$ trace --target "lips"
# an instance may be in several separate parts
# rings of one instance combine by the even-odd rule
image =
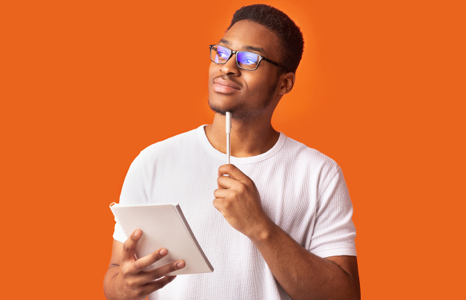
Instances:
[[[224,86],[230,87],[235,89],[239,90],[242,88],[237,84],[232,81],[226,80],[225,80],[219,77],[214,80],[214,84],[218,84]]]
[[[214,79],[214,82],[213,87],[214,91],[221,93],[225,93],[230,94],[228,93],[233,93],[241,89],[241,86],[234,82],[229,80],[225,80],[219,77],[219,78]]]

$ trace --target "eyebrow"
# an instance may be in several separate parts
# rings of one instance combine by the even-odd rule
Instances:
[[[243,47],[243,49],[248,50],[250,50],[258,52],[264,55],[266,55],[266,52],[263,48],[247,45]],[[228,40],[222,39],[218,42],[228,45],[232,45],[231,44]]]

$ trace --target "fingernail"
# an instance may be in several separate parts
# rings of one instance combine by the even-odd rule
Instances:
[[[163,256],[167,254],[167,250],[165,249],[161,249],[159,253],[161,253],[159,254]]]
[[[138,237],[140,235],[141,231],[140,230],[136,230],[134,234],[135,237]]]
[[[182,261],[177,263],[177,267],[181,269],[181,268],[185,267],[185,263],[186,262]]]

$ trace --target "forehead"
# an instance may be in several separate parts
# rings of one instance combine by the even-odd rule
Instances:
[[[277,35],[269,29],[258,23],[246,20],[242,20],[235,23],[224,35],[220,41],[220,43],[225,45],[234,50],[250,50],[261,54],[272,60],[279,58],[279,41]]]

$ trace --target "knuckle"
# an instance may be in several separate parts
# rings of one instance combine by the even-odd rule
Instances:
[[[129,249],[128,244],[128,241],[126,241],[123,245],[123,249],[126,253]]]
[[[134,289],[136,286],[136,282],[133,280],[129,280],[127,281],[127,285],[130,289]]]
[[[155,269],[152,273],[153,280],[157,279],[161,277],[160,273],[158,269]]]
[[[128,273],[126,269],[120,269],[121,278],[124,280],[126,280],[128,277]]]
[[[130,242],[129,238],[123,245],[123,249],[125,252],[129,252],[133,251],[133,244],[131,240]]]
[[[174,272],[173,271],[177,270],[176,262],[170,265],[170,272]]]
[[[250,178],[247,182],[247,186],[251,188],[256,188],[256,186],[254,182],[254,180],[253,182]]]
[[[244,180],[242,185],[246,188],[246,187],[250,187],[251,186],[251,182],[250,179],[246,179]]]
[[[223,202],[225,203],[223,205],[225,209],[229,209],[231,206],[231,201],[227,201],[229,200]]]
[[[134,263],[134,268],[138,270],[139,270],[141,266],[140,265],[140,261],[138,260],[137,259]]]
[[[152,253],[152,259],[156,261],[160,259],[161,257],[159,253],[160,252],[156,252]]]

